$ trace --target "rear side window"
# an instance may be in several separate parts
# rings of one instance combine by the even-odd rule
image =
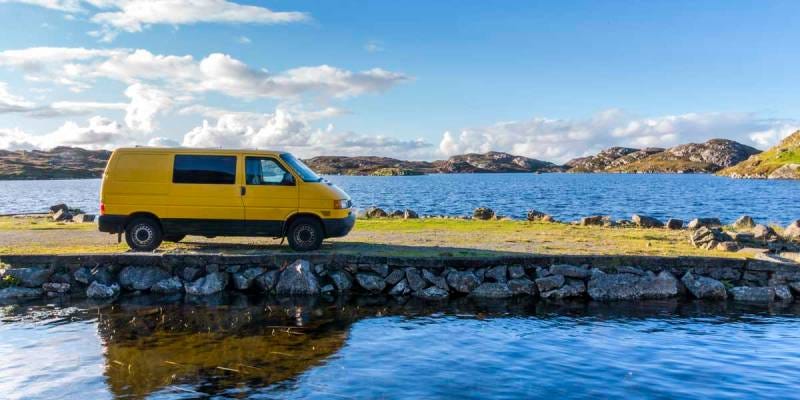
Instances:
[[[191,155],[176,155],[175,158],[173,174],[173,183],[204,184],[234,184],[236,173],[236,156]]]

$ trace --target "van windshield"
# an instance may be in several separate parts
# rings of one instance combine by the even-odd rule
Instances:
[[[322,178],[318,176],[315,172],[301,161],[296,158],[291,154],[285,153],[280,155],[281,159],[285,162],[306,182],[321,182]]]

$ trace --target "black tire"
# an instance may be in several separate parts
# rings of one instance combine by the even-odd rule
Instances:
[[[290,247],[296,251],[312,251],[320,248],[324,237],[324,233],[320,222],[312,218],[302,217],[292,222],[287,231],[287,236]]]
[[[162,233],[160,225],[155,219],[147,217],[137,217],[130,221],[126,226],[125,236],[128,246],[135,251],[144,251],[149,252],[154,250],[159,247],[162,241]]]
[[[179,242],[185,238],[187,236],[184,234],[165,234],[163,237],[163,241],[176,243]]]

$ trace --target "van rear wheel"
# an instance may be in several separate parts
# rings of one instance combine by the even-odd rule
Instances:
[[[323,231],[320,222],[311,218],[297,218],[290,226],[287,232],[287,237],[291,248],[296,251],[310,251],[320,249],[323,239]]]
[[[139,217],[132,220],[126,227],[125,237],[128,245],[133,251],[152,251],[160,246],[162,239],[162,232],[160,226],[157,221],[152,218],[144,217]]]

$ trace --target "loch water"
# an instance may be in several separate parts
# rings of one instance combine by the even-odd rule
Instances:
[[[534,209],[550,214],[561,220],[575,220],[586,215],[610,215],[616,219],[629,218],[632,213],[642,213],[662,219],[677,217],[686,220],[711,215],[729,223],[745,213],[760,221],[784,225],[800,217],[800,181],[774,180],[739,180],[705,174],[552,174],[446,174],[400,177],[344,176],[326,176],[328,180],[350,193],[356,207],[378,206],[387,209],[409,208],[426,215],[470,215],[474,207],[491,206],[498,214],[524,219],[527,210]],[[51,205],[62,202],[92,212],[98,209],[100,180],[15,181],[0,181],[0,214],[43,212]]]
[[[678,398],[721,399],[798,397],[800,346],[800,305],[753,307],[721,303],[667,301],[611,304],[580,302],[555,304],[528,300],[479,301],[466,298],[431,304],[412,299],[406,302],[372,298],[271,300],[242,294],[224,294],[203,298],[127,296],[112,303],[55,299],[0,307],[0,397],[7,399],[52,398],[98,399],[121,398],[182,399],[190,398],[427,399],[452,398],[479,399],[563,398],[568,399]]]

